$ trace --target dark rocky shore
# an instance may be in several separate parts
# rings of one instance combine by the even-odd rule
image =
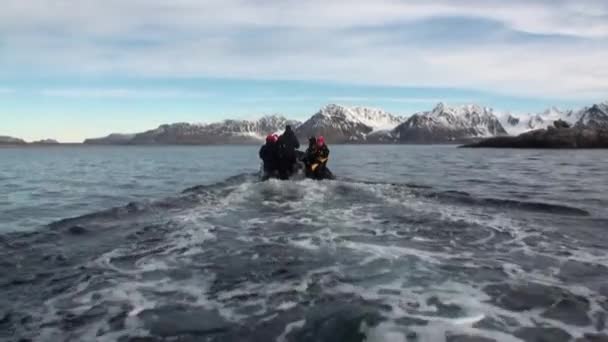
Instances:
[[[487,147],[492,148],[562,148],[566,149],[571,148],[608,148],[608,129],[600,128],[578,127],[562,127],[557,124],[553,127],[527,132],[515,137],[506,136],[504,137],[495,137],[462,146],[462,147],[479,148]]]

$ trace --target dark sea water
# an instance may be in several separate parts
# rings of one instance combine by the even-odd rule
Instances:
[[[608,330],[608,151],[477,150],[459,149],[449,146],[331,146],[330,169],[338,176],[338,181],[258,181],[257,147],[98,147],[0,148],[0,340],[5,341],[409,341],[606,341]]]

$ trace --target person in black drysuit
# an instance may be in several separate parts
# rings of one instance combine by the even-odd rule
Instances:
[[[271,134],[266,137],[266,143],[260,148],[259,155],[263,162],[263,171],[262,180],[266,180],[276,175],[279,169],[279,157],[278,144],[277,142],[278,138],[275,134]]]
[[[319,136],[316,140],[317,142],[318,156],[321,158],[328,158],[329,156],[329,150],[326,144],[323,136]]]
[[[300,144],[297,138],[290,125],[287,125],[283,134],[279,137],[277,142],[279,150],[279,171],[278,169],[280,179],[287,179],[293,174],[295,165],[297,161],[297,154],[296,150],[300,148]]]
[[[309,141],[309,143],[308,147],[305,152],[303,159],[303,161],[305,165],[305,173],[306,177],[311,178],[313,178],[313,174],[311,170],[311,165],[314,161],[316,159],[317,149],[317,141],[315,136],[311,136],[308,141]]]
[[[309,140],[309,146],[305,153],[306,173],[307,177],[319,180],[322,179],[333,179],[334,177],[330,170],[327,167],[327,160],[329,156],[329,150],[322,136],[316,138],[312,136]],[[315,166],[314,171],[313,166]]]

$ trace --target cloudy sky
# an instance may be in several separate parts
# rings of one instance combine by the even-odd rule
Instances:
[[[0,135],[15,135],[29,140],[50,137],[70,142],[114,132],[134,132],[175,121],[208,122],[226,118],[251,118],[270,113],[279,113],[303,119],[328,102],[379,107],[401,115],[432,108],[439,100],[452,104],[476,103],[514,112],[539,111],[551,105],[570,109],[608,99],[608,0],[182,0],[3,0],[0,15]]]

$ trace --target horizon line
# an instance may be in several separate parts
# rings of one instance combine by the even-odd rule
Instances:
[[[408,114],[400,115],[384,109],[378,106],[352,105],[347,105],[334,102],[330,102],[322,106],[315,112],[303,120],[294,119],[287,114],[281,113],[272,113],[260,114],[254,118],[240,119],[235,119],[228,117],[223,119],[206,122],[192,122],[182,121],[166,122],[155,126],[151,125],[149,129],[139,130],[135,132],[120,132],[114,131],[92,137],[88,137],[77,141],[66,141],[47,136],[43,138],[29,139],[25,139],[18,136],[4,135],[0,131],[0,136],[14,138],[22,140],[29,144],[35,144],[40,141],[49,140],[57,141],[61,145],[74,145],[83,144],[88,139],[95,139],[104,138],[114,134],[119,135],[134,135],[155,129],[165,125],[183,124],[207,126],[208,125],[223,123],[227,121],[245,121],[254,122],[264,118],[273,117],[281,117],[287,120],[295,121],[301,124],[307,121],[313,116],[329,106],[337,106],[345,108],[364,108],[383,111],[388,114],[406,119],[414,115],[427,113],[442,105],[451,108],[462,108],[470,106],[477,106],[484,109],[490,110],[495,116],[511,115],[516,117],[524,115],[538,115],[546,112],[546,111],[554,108],[560,111],[569,111],[582,110],[597,104],[608,104],[608,100],[594,103],[574,109],[570,108],[566,109],[551,105],[541,112],[515,112],[507,110],[496,110],[492,107],[471,102],[463,104],[454,105],[447,101],[440,100],[430,110],[418,111]]]

